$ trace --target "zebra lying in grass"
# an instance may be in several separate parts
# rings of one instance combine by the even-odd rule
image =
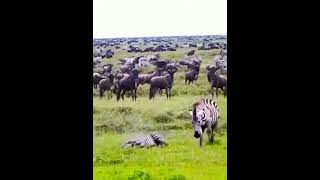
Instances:
[[[217,130],[217,127],[220,116],[219,115],[219,109],[215,101],[211,99],[201,99],[193,104],[192,112],[191,110],[190,112],[192,125],[194,130],[194,135],[195,139],[200,137],[200,146],[202,146],[203,136],[204,130],[206,129],[207,134],[209,138],[209,142],[213,144],[215,133],[213,132]]]
[[[122,146],[124,147],[122,148],[134,147],[138,147],[142,148],[147,147],[147,148],[157,146],[163,146],[163,145],[167,146],[169,144],[167,143],[166,143],[162,135],[161,135],[157,133],[150,133],[145,135],[139,136],[130,140]]]

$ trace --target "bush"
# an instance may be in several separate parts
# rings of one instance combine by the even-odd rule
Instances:
[[[127,116],[128,110],[123,111],[123,109],[119,110],[114,110],[118,112],[116,113],[107,111],[101,114],[97,115],[96,121],[95,124],[94,123],[97,135],[108,132],[121,133],[123,133],[127,131],[132,131],[139,130],[143,129],[145,124],[141,122],[141,118],[135,113],[131,113],[128,117],[128,114]],[[124,113],[119,113],[119,111],[122,112],[126,112]],[[114,108],[117,109],[119,108]]]
[[[112,112],[118,113],[121,114],[127,115],[132,113],[132,107],[114,107],[116,108],[112,108],[111,111]]]
[[[182,175],[174,175],[172,176],[171,176],[167,179],[172,180],[186,180],[186,177]]]
[[[167,123],[175,121],[174,120],[172,117],[166,114],[161,114],[159,115],[158,115],[153,118],[155,121],[155,122],[160,123]]]
[[[150,180],[152,179],[150,174],[142,171],[135,171],[133,175],[134,176],[128,177],[128,180]]]
[[[111,165],[120,164],[124,163],[124,160],[122,159],[118,159],[112,160],[114,159],[108,160],[104,159],[102,156],[98,155],[96,155],[95,157],[94,155],[93,163],[96,165]]]
[[[184,129],[184,126],[183,125],[171,124],[163,124],[165,125],[160,125],[156,126],[156,129],[159,130],[180,130]]]
[[[181,112],[177,112],[175,116],[175,118],[182,120],[189,120],[190,119],[190,115],[189,112],[185,111],[179,111]]]

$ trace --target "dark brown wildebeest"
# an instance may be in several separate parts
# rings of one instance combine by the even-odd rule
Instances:
[[[136,97],[137,86],[137,82],[139,71],[140,70],[134,69],[133,69],[129,75],[125,75],[116,83],[117,95],[117,101],[121,100],[120,99],[120,94],[123,101],[124,99],[124,95],[126,91],[130,91],[132,96],[132,100],[135,101],[136,101],[137,95]]]
[[[214,89],[216,93],[217,98],[218,96],[218,91],[220,88],[223,92],[225,98],[227,95],[227,77],[223,75],[222,75],[217,71],[221,68],[213,66],[212,66],[207,66],[208,73],[207,74],[208,81],[210,82],[211,87],[212,99],[214,95]]]
[[[192,50],[188,52],[187,51],[187,56],[191,56],[194,55],[195,51],[196,50]]]
[[[151,80],[149,94],[149,100],[154,99],[155,93],[157,89],[161,89],[159,90],[165,89],[166,91],[167,99],[170,99],[171,97],[171,93],[172,83],[170,74],[167,74],[163,76],[157,76],[152,78]]]
[[[108,97],[108,99],[112,98],[112,93],[111,89],[113,85],[114,76],[111,74],[107,77],[109,78],[103,79],[101,80],[98,85],[99,87],[99,91],[100,99],[102,98],[105,91],[107,91]],[[108,95],[109,90],[110,92]]]

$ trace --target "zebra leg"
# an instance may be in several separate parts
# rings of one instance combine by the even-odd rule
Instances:
[[[214,139],[213,141],[213,131],[211,127],[211,125],[209,125],[206,132],[207,132],[208,137],[209,141],[209,143],[213,143]]]
[[[214,123],[216,124],[211,125],[212,133],[211,131],[212,135],[211,134],[212,137],[212,142],[214,142],[215,132],[216,134],[217,130],[218,122]]]
[[[137,94],[137,88],[135,88],[134,91],[134,96],[136,102]]]
[[[204,134],[201,134],[200,139],[200,147],[202,147],[203,135]]]

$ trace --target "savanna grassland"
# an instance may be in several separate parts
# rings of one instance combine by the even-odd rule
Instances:
[[[221,118],[218,127],[218,131],[213,144],[207,144],[208,139],[205,133],[203,147],[199,148],[199,140],[193,137],[193,130],[191,125],[189,111],[193,102],[202,98],[211,98],[210,88],[206,76],[206,71],[205,66],[211,62],[217,51],[213,50],[200,51],[196,50],[196,54],[200,55],[202,61],[199,78],[195,84],[185,85],[184,82],[185,67],[180,68],[175,76],[171,100],[167,100],[164,93],[161,97],[157,94],[154,101],[150,101],[148,98],[149,85],[142,85],[138,90],[137,102],[133,102],[130,96],[123,101],[117,102],[114,94],[112,100],[105,97],[101,99],[97,96],[97,90],[93,89],[93,103],[94,153],[93,157],[94,165],[94,180],[151,179],[157,179],[180,180],[184,179],[205,180],[225,180],[227,175],[227,135],[226,131],[227,123],[227,99],[223,97],[222,92],[216,100],[220,110]],[[136,135],[143,134],[150,131],[154,131],[162,133],[170,146],[161,148],[139,149],[122,149],[121,147],[128,138]],[[135,53],[129,53],[120,49],[112,49],[115,53],[113,57],[108,59],[106,57],[102,62],[114,64],[113,73],[119,68],[118,62],[119,58],[151,54],[157,54],[157,52]],[[160,52],[160,59],[181,60],[186,52],[192,48],[184,49],[178,48],[177,51],[169,52]],[[143,71],[146,72],[153,70],[154,66],[150,65]]]

